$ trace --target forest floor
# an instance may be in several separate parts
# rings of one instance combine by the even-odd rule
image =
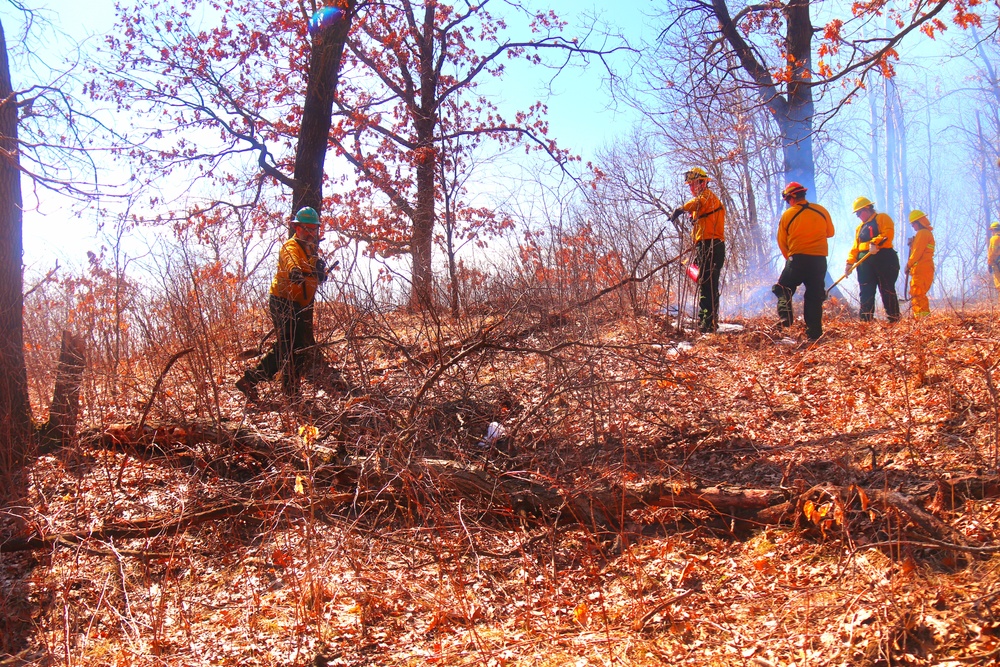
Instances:
[[[657,317],[619,319],[592,314],[528,329],[509,328],[497,318],[415,328],[390,338],[372,324],[326,345],[326,357],[343,372],[325,387],[307,381],[293,402],[265,383],[261,402],[248,405],[227,377],[202,419],[155,409],[145,425],[88,423],[78,443],[40,455],[28,468],[23,493],[4,514],[0,577],[3,665],[698,665],[982,665],[1000,661],[1000,487],[998,483],[1000,326],[986,309],[888,325],[833,317],[816,345],[758,319],[740,321],[741,330],[700,337],[677,332]],[[645,504],[612,500],[653,482],[661,485]],[[478,492],[449,474],[495,483],[496,494]],[[737,498],[732,509],[696,501],[711,492]],[[751,504],[756,492],[784,501],[784,512]],[[504,425],[505,437],[494,443],[481,442],[491,421]],[[563,505],[531,490],[548,489]]]

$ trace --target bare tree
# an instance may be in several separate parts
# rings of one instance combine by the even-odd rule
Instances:
[[[34,191],[50,191],[83,202],[91,201],[100,194],[107,197],[126,196],[128,192],[102,180],[97,156],[103,144],[101,133],[109,141],[116,133],[87,113],[71,91],[78,86],[75,64],[71,63],[63,70],[52,70],[37,62],[39,67],[19,70],[38,77],[36,81],[22,81],[17,88],[11,76],[11,50],[0,22],[0,273],[0,333],[4,341],[0,348],[0,463],[8,470],[28,451],[32,429],[24,353],[23,290],[23,202],[22,182],[30,183]],[[41,27],[37,16],[19,3],[13,5],[25,18],[24,31],[15,42],[17,57],[30,60],[35,57],[23,48],[32,27]]]
[[[8,469],[25,451],[31,429],[31,419],[27,388],[27,377],[23,347],[22,213],[21,178],[18,132],[18,99],[12,85],[5,33],[0,21],[0,273],[0,332],[3,342],[0,346],[0,456],[4,468]]]
[[[769,111],[778,129],[783,157],[783,178],[798,181],[815,193],[815,171],[813,139],[818,128],[860,90],[872,73],[892,77],[896,48],[904,38],[916,30],[933,31],[944,27],[938,16],[950,5],[954,10],[954,22],[964,26],[979,19],[966,6],[946,1],[918,2],[906,12],[891,11],[895,30],[889,35],[872,37],[865,35],[864,26],[883,11],[883,3],[856,6],[854,15],[845,19],[834,18],[822,27],[815,23],[808,0],[742,5],[735,12],[726,1],[675,0],[667,5],[663,16],[669,21],[662,34],[683,30],[701,34],[706,46],[697,69],[692,68],[696,82],[700,74],[722,72],[727,86],[741,88],[755,95],[758,103]],[[846,84],[846,90],[838,99],[828,100],[818,112],[816,101],[839,84]],[[694,88],[688,90],[694,104],[705,101],[705,94]],[[814,44],[814,35],[823,34],[818,48]]]

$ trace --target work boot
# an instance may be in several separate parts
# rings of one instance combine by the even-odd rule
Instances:
[[[259,395],[256,389],[255,384],[248,376],[246,373],[242,378],[235,383],[235,387],[251,402],[257,402],[259,399]]]

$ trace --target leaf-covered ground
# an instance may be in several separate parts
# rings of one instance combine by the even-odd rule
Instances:
[[[126,426],[93,428],[75,445],[40,456],[28,469],[23,492],[6,513],[6,542],[49,537],[46,548],[0,554],[1,648],[20,664],[125,665],[987,665],[1000,659],[1000,569],[994,549],[1000,524],[997,490],[1000,331],[993,311],[981,310],[891,325],[833,318],[818,345],[776,329],[763,320],[740,321],[743,330],[692,339],[659,318],[615,318],[595,312],[534,327],[492,316],[457,322],[364,323],[332,338],[325,355],[342,371],[331,383],[308,382],[293,402],[268,385],[260,404],[247,406],[226,377],[216,406],[196,418],[158,408],[144,434]],[[641,508],[603,525],[581,525],[556,512],[538,515],[458,493],[418,466],[421,459],[452,460],[496,477],[537,481],[572,497],[656,479],[684,488],[775,489],[801,501],[783,521],[765,522],[703,509]],[[935,541],[875,495],[896,491],[949,526],[953,539]],[[508,436],[495,447],[479,446],[490,421],[503,423]],[[346,462],[363,473],[345,478]]]

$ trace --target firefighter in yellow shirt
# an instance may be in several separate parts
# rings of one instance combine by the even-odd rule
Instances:
[[[794,320],[792,298],[799,285],[805,285],[803,318],[806,324],[806,334],[810,340],[817,340],[822,334],[822,305],[825,298],[825,278],[827,271],[828,240],[835,234],[830,214],[823,206],[806,201],[807,188],[796,182],[789,182],[783,190],[782,196],[788,206],[778,223],[777,242],[786,264],[772,291],[778,298],[777,309],[781,326],[791,326]]]
[[[930,312],[927,294],[934,278],[934,268],[933,257],[935,244],[931,226],[926,214],[919,210],[912,210],[909,215],[910,222],[916,234],[910,241],[910,253],[905,269],[905,274],[909,276],[909,285],[913,317],[929,316]]]
[[[991,236],[989,243],[987,262],[989,271],[992,276],[995,288],[1000,291],[1000,222],[995,221],[990,224]]]
[[[861,222],[856,231],[854,244],[849,253],[845,272],[850,273],[857,265],[860,302],[860,320],[869,321],[874,319],[876,289],[879,293],[889,322],[896,322],[901,318],[895,285],[900,271],[899,256],[893,247],[894,223],[891,217],[884,213],[877,213],[872,202],[867,197],[860,197],[855,200],[853,207],[854,212]]]
[[[720,299],[720,278],[725,259],[725,244],[724,240],[725,210],[717,195],[708,187],[709,178],[705,169],[696,166],[685,173],[685,181],[689,186],[692,198],[673,212],[671,219],[675,221],[685,211],[691,216],[693,223],[692,237],[696,247],[695,263],[699,269],[698,279],[699,297],[699,329],[703,334],[717,331]]]
[[[256,383],[273,378],[280,370],[283,390],[288,396],[294,394],[299,386],[296,365],[297,353],[306,346],[309,323],[308,319],[318,285],[326,280],[326,267],[323,259],[318,256],[320,222],[317,210],[305,206],[297,212],[293,221],[294,235],[283,243],[279,251],[277,269],[270,288],[269,309],[277,338],[268,354],[263,357],[256,367],[245,372],[243,378],[236,383],[236,388],[253,401],[257,399]]]

